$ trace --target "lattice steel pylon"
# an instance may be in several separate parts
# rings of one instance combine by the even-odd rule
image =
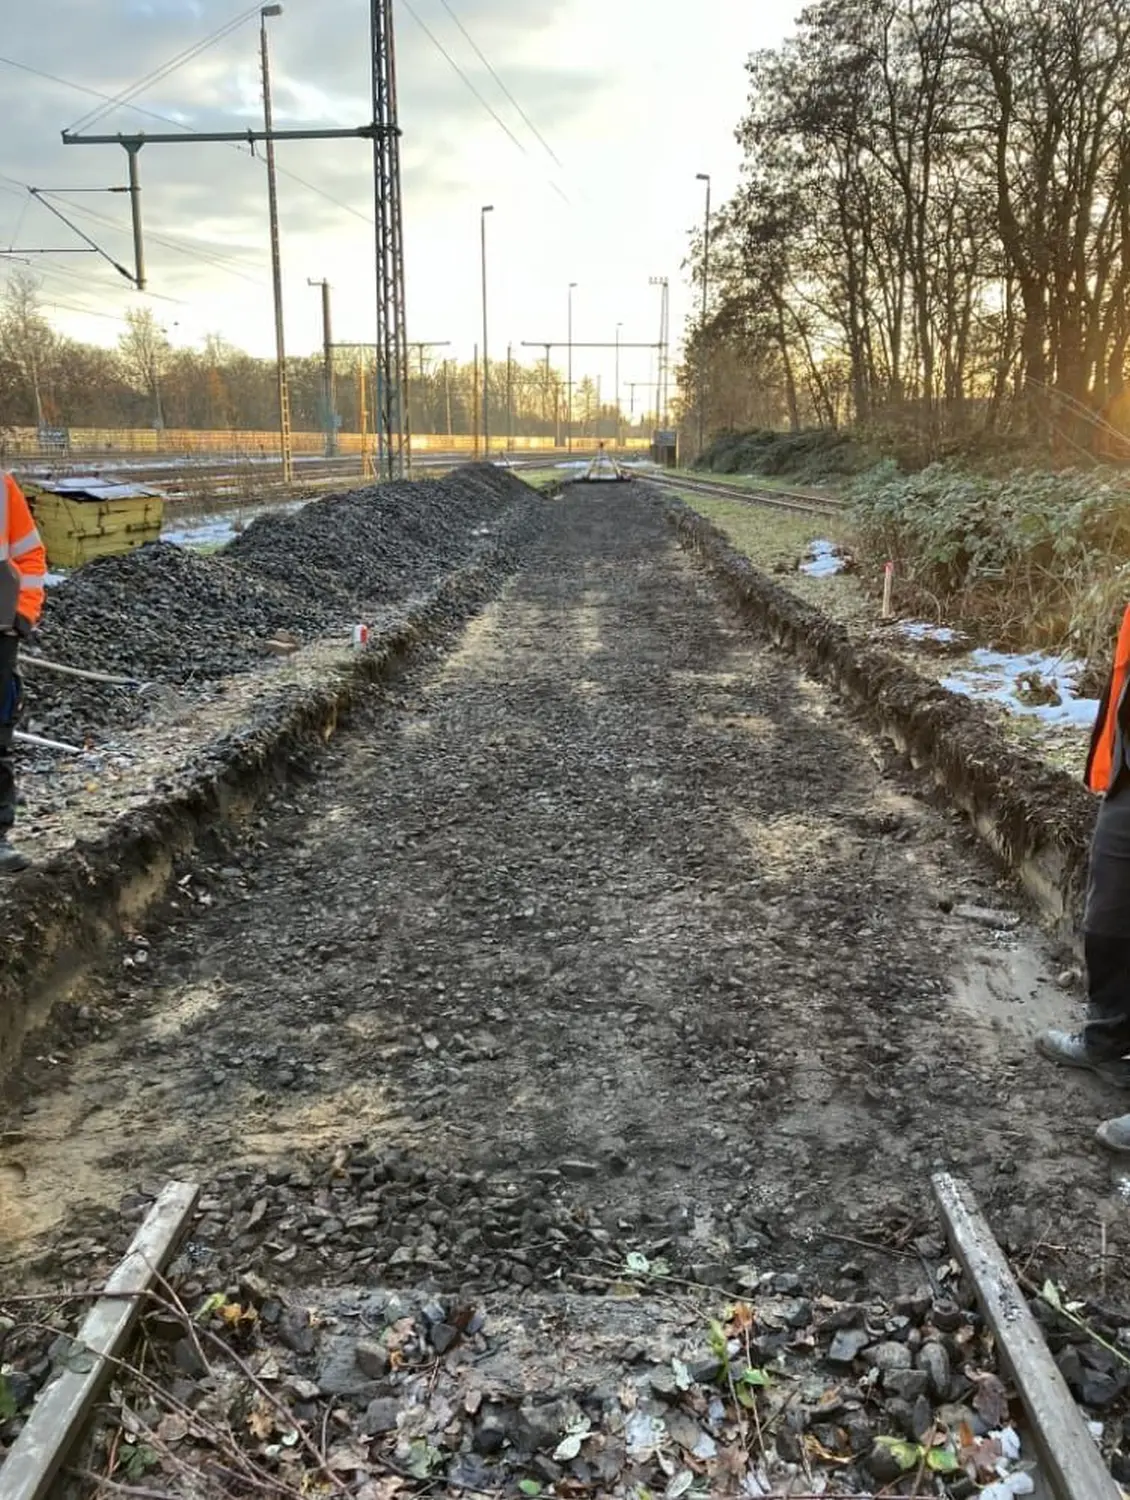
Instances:
[[[372,71],[376,245],[377,343],[377,439],[379,476],[390,479],[407,476],[411,468],[411,440],[408,401],[408,351],[406,330],[403,223],[392,0],[371,0]]]

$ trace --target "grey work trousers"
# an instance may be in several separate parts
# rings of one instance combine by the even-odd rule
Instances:
[[[0,634],[0,839],[4,838],[15,822],[17,802],[17,791],[13,757],[13,732],[16,724],[19,695],[19,679],[17,674],[19,642],[17,636]]]
[[[1098,1058],[1115,1059],[1130,1055],[1130,774],[1124,771],[1113,792],[1101,802],[1092,841],[1084,925],[1084,943],[1089,1001],[1085,1038],[1087,1049]]]

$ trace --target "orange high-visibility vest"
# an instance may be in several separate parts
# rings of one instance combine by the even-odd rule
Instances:
[[[11,474],[0,473],[0,566],[10,565],[19,576],[18,612],[33,625],[37,623],[42,613],[45,595],[46,553],[25,497]]]
[[[1120,714],[1130,681],[1130,605],[1124,613],[1117,641],[1113,671],[1101,701],[1092,736],[1085,774],[1085,783],[1091,791],[1102,794],[1109,792],[1125,762]]]

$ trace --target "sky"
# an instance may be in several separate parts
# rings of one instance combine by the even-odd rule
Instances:
[[[801,6],[791,0],[699,0],[690,8],[656,5],[654,0],[395,0],[409,341],[447,341],[424,358],[468,358],[482,335],[480,209],[487,204],[488,344],[492,359],[544,357],[521,342],[567,339],[569,282],[573,282],[573,340],[645,344],[659,338],[660,294],[649,278],[669,278],[673,346],[699,296],[683,267],[691,231],[703,221],[706,171],[716,207],[737,185],[741,160],[734,134],[747,100],[746,58],[752,50],[780,43]],[[124,184],[127,158],[119,146],[63,146],[59,133],[104,104],[91,93],[115,96],[246,11],[236,0],[39,0],[35,6],[8,4],[0,37],[0,248],[53,248],[82,243],[26,192],[27,185],[64,193],[53,200],[118,263],[133,263],[125,195],[72,190]],[[211,332],[262,356],[274,351],[265,170],[246,150],[225,144],[150,145],[140,153],[149,289],[139,295],[105,260],[86,254],[29,257],[50,318],[67,334],[107,345],[116,341],[129,306],[150,306],[174,344],[199,347]],[[331,281],[335,341],[373,341],[372,154],[369,142],[347,140],[277,146],[287,353],[305,354],[321,347],[321,301],[308,279]],[[370,119],[368,0],[284,0],[283,15],[268,21],[276,129],[356,126]],[[146,109],[195,130],[238,130],[262,124],[257,9],[218,42],[85,129],[101,133],[175,128],[137,112]],[[651,349],[624,350],[620,358],[621,403],[639,411],[655,368]],[[577,349],[573,377],[592,376],[611,400],[615,352]]]

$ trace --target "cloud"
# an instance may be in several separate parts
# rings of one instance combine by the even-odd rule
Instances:
[[[395,0],[410,337],[451,338],[462,354],[478,336],[478,207],[495,202],[490,243],[496,345],[563,331],[566,284],[576,279],[579,332],[608,339],[620,321],[626,338],[649,338],[658,315],[649,274],[671,275],[674,329],[681,319],[679,271],[688,229],[701,213],[695,170],[713,170],[718,202],[738,167],[732,133],[745,96],[744,55],[779,35],[800,0],[765,0],[748,15],[731,0],[696,0],[695,28],[677,34],[650,0],[450,0],[452,8],[568,170],[556,169],[438,0],[407,1],[526,148],[517,150],[413,19],[404,0]],[[221,326],[230,339],[268,353],[273,336],[263,168],[231,146],[151,146],[140,154],[151,289],[184,339]],[[331,278],[342,337],[365,337],[373,317],[371,146],[350,141],[279,145],[281,216],[288,337],[292,349],[317,347],[319,310],[307,276]],[[112,96],[238,14],[238,0],[7,0],[0,54]],[[71,87],[0,65],[6,120],[0,147],[0,183],[0,244],[18,231],[21,245],[65,243],[69,232],[18,189],[22,182],[52,188],[117,186],[125,181],[125,154],[114,147],[63,147],[58,133],[100,103]],[[369,117],[368,0],[284,0],[284,15],[269,23],[277,124],[287,127],[359,124]],[[197,129],[239,129],[260,120],[257,10],[238,29],[140,95],[136,105]],[[106,340],[134,296],[109,265],[84,256],[37,263],[53,296],[99,314],[75,328]],[[123,264],[133,255],[125,197],[84,194],[67,198],[68,212]],[[116,107],[98,125],[100,131],[172,129],[132,109]]]

